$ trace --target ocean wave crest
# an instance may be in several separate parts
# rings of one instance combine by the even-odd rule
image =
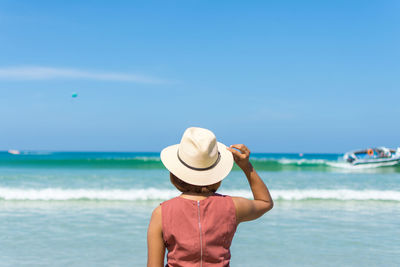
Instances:
[[[324,165],[328,163],[328,161],[327,160],[319,159],[284,159],[277,160],[278,163],[285,165],[289,164],[290,165]]]
[[[12,155],[7,152],[0,152],[0,167],[23,168],[45,168],[54,169],[58,168],[69,169],[148,169],[161,170],[165,168],[161,161],[158,153],[114,153],[64,152],[55,153],[41,152],[34,152],[22,153],[18,155]],[[340,154],[331,154],[333,155],[322,154],[309,155],[306,157],[299,157],[299,155],[287,154],[254,154],[250,159],[256,169],[262,171],[298,171],[343,172],[341,171],[350,172],[369,172],[373,169],[373,172],[400,172],[400,165],[386,166],[388,164],[368,164],[361,166],[354,166],[342,160]],[[235,165],[233,169],[235,171],[241,170]],[[385,165],[385,168],[377,168],[382,166]]]
[[[171,190],[151,188],[143,189],[69,189],[56,188],[34,189],[6,188],[2,187],[0,190],[0,200],[7,201],[11,200],[32,201],[59,201],[82,200],[122,201],[145,201],[166,200],[174,197],[178,195],[177,190]],[[375,201],[393,201],[400,202],[400,191],[380,190],[323,189],[322,189],[306,189],[302,190],[271,190],[271,194],[274,200],[292,201],[313,200],[360,201],[366,200]],[[225,190],[220,193],[235,196],[241,196],[247,198],[252,198],[251,192],[247,190]]]

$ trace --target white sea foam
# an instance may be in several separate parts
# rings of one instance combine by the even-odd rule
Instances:
[[[142,156],[139,156],[132,158],[136,160],[151,161],[161,161],[160,157],[154,157],[156,156],[150,157]]]
[[[117,189],[102,190],[92,189],[65,189],[57,188],[35,189],[2,188],[0,188],[0,199],[9,200],[55,200],[59,201],[66,200],[78,200],[82,199],[95,200],[130,201],[141,200],[147,200],[168,199],[177,195],[176,190],[163,190],[151,188],[145,189],[125,189],[127,190]]]
[[[336,190],[320,189],[312,189],[308,190],[276,190],[271,192],[271,194],[274,199],[291,200],[317,199],[332,200],[340,200],[344,201],[349,200],[365,200],[388,201],[400,201],[400,191],[380,190],[360,190],[340,189]]]
[[[53,152],[45,151],[21,151],[21,154],[26,155],[49,155],[53,154]]]
[[[286,158],[278,160],[279,163],[282,164],[286,165],[289,164],[303,165],[310,164],[326,164],[327,162],[326,160],[318,159],[284,159]]]
[[[107,190],[93,189],[65,189],[57,188],[35,189],[5,188],[0,186],[0,200],[13,200],[56,201],[81,200],[125,201],[137,201],[160,200],[165,200],[174,197],[179,193],[175,190],[168,190],[152,188],[144,189],[111,189]],[[319,200],[335,200],[339,201],[358,200],[389,201],[400,201],[400,191],[380,190],[374,190],[326,189],[307,189],[303,190],[271,190],[271,194],[274,200],[296,201],[312,199]],[[249,198],[253,197],[249,190],[226,190],[220,193]]]
[[[300,190],[271,190],[271,195],[273,199],[277,200],[281,200],[294,201],[311,199],[320,200],[336,200],[340,201],[357,200],[391,201],[400,201],[400,191],[380,190],[361,190],[339,189],[304,189]],[[226,194],[251,198],[252,196],[251,192],[246,190],[233,190],[224,192],[222,192]]]
[[[368,164],[354,165],[351,164],[346,162],[327,162],[328,165],[332,167],[344,169],[353,170],[358,170],[375,169],[379,167],[389,166],[393,166],[398,164],[397,162],[383,163]]]

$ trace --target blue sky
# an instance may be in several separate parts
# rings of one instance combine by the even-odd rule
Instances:
[[[190,126],[199,126],[213,130],[219,140],[227,144],[246,143],[254,152],[343,152],[353,149],[381,145],[393,147],[400,146],[399,102],[400,96],[400,3],[396,1],[66,1],[0,1],[0,149],[44,150],[139,151],[158,151],[167,145],[179,142],[184,129]],[[74,100],[71,96],[73,91],[79,94]]]

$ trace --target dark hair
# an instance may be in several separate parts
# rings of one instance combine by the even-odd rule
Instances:
[[[221,183],[222,182],[217,182],[217,183],[205,186],[198,186],[190,184],[187,183],[177,177],[172,173],[170,171],[170,180],[173,185],[180,191],[183,193],[196,193],[200,194],[205,193],[215,193],[219,187]]]

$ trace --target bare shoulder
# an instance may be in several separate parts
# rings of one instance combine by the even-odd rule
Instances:
[[[161,205],[159,205],[153,210],[151,219],[154,220],[152,219],[156,220],[160,220],[161,222],[162,214],[162,210]]]
[[[246,199],[248,198],[240,197],[233,196],[231,197],[234,203],[236,210],[237,214],[239,211],[239,213],[244,209],[249,208],[249,204],[250,205],[252,204],[252,200]]]
[[[268,211],[272,208],[272,204],[268,202],[260,200],[251,200],[246,198],[240,197],[232,197],[236,210],[237,223],[254,220],[258,218]]]
[[[241,197],[233,196],[231,197],[233,201],[236,208],[241,205],[243,205],[244,202],[248,201],[248,199]]]
[[[161,231],[162,231],[162,214],[161,205],[159,205],[153,210],[151,218],[149,223],[149,227],[148,229],[149,233],[157,233]]]
[[[247,209],[249,209],[250,200],[242,197],[231,196],[232,199],[235,207],[236,213],[237,223],[238,223],[242,222],[242,218],[244,213]]]

